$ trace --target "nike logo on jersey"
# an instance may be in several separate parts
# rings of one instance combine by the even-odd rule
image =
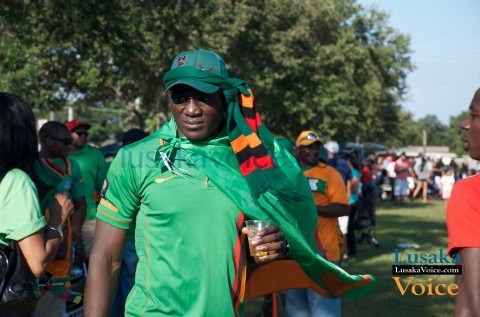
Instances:
[[[172,175],[172,176],[164,178],[155,177],[155,182],[159,184],[164,182],[174,177],[176,175]]]

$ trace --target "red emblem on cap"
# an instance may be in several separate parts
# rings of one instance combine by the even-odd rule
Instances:
[[[186,56],[182,56],[184,57],[179,57],[178,60],[177,65],[178,67],[185,66],[186,58]]]

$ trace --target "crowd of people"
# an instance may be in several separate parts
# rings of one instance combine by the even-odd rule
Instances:
[[[376,283],[370,275],[350,275],[341,268],[343,263],[356,254],[358,239],[357,230],[374,227],[375,205],[379,199],[390,199],[402,203],[406,200],[455,198],[455,183],[469,175],[464,166],[458,168],[454,161],[445,167],[441,158],[434,160],[421,154],[414,158],[403,153],[382,155],[342,152],[337,141],[326,142],[316,131],[307,130],[300,133],[291,149],[281,145],[262,123],[255,109],[253,93],[246,82],[229,77],[224,60],[212,51],[198,50],[179,53],[164,79],[173,117],[160,130],[150,135],[137,128],[124,133],[123,147],[111,164],[106,164],[102,152],[87,143],[90,124],[76,118],[66,123],[49,121],[40,128],[37,136],[32,109],[26,100],[13,94],[0,93],[0,244],[2,248],[13,248],[16,242],[33,277],[41,278],[46,270],[54,276],[44,284],[34,312],[9,307],[8,316],[66,316],[66,301],[83,296],[84,314],[91,316],[242,316],[247,283],[258,283],[245,273],[261,269],[282,272],[272,279],[261,278],[266,294],[285,289],[285,311],[288,316],[340,316],[342,295],[367,295]],[[246,219],[270,219],[274,223],[260,231],[260,238],[252,242],[261,255],[247,256],[245,250],[247,229],[243,226]],[[477,251],[470,252],[455,231],[466,224],[449,221],[449,234],[453,238],[451,254],[459,253],[466,259],[478,259]],[[478,128],[478,91],[471,108],[474,115],[462,128],[473,133],[468,140],[470,153],[480,137]],[[79,268],[89,273],[85,288],[74,290],[71,283],[72,270]],[[288,275],[302,278],[286,278],[279,287],[275,278]],[[480,284],[477,280],[464,287],[470,292]],[[470,307],[471,297],[465,296],[458,300]],[[458,211],[449,205],[449,216]],[[378,247],[376,239],[371,236],[369,242]]]
[[[444,200],[448,202],[453,186],[457,181],[476,174],[476,170],[469,168],[469,162],[464,160],[460,167],[453,158],[444,158],[438,154],[434,158],[421,153],[408,157],[404,151],[398,154],[394,153],[386,154],[382,153],[375,155],[375,153],[368,153],[363,161],[357,159],[356,165],[363,166],[361,170],[361,185],[368,184],[373,192],[376,200],[389,200],[401,202],[408,200],[414,201],[421,198],[423,202],[438,200]],[[347,159],[352,158],[352,155],[347,151],[342,155]],[[353,161],[357,157],[354,152]]]

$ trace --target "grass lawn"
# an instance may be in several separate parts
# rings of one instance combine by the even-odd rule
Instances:
[[[418,296],[413,295],[410,287],[402,297],[395,282],[392,278],[392,265],[395,260],[395,250],[398,243],[409,243],[413,242],[419,245],[420,249],[399,249],[397,257],[401,260],[407,260],[409,254],[411,259],[424,253],[431,259],[431,254],[440,255],[440,252],[447,253],[447,237],[445,221],[445,202],[431,202],[424,204],[420,202],[407,202],[403,205],[394,204],[390,202],[381,202],[377,207],[376,216],[377,214],[376,237],[380,244],[380,248],[374,248],[365,243],[359,244],[357,248],[357,255],[349,259],[347,265],[344,269],[351,274],[370,274],[376,277],[377,285],[373,292],[366,298],[348,298],[342,299],[342,316],[392,316],[452,316],[454,307],[454,297],[448,295],[427,295],[428,284],[433,284],[433,293],[436,285],[453,283],[453,275],[414,275],[410,285],[423,284],[426,289],[426,294]],[[255,317],[259,311],[263,300],[255,299],[246,304],[245,311],[245,317]],[[406,275],[400,279],[404,289],[408,281]],[[279,304],[279,316],[283,316],[283,308]],[[416,286],[415,290],[420,293],[422,286]]]

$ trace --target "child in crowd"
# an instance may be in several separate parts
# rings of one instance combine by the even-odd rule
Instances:
[[[444,175],[442,175],[440,182],[440,194],[443,200],[444,199],[448,204],[448,200],[450,197],[453,186],[455,184],[455,180],[454,176],[452,172],[452,168],[449,167],[445,169],[445,171]]]

